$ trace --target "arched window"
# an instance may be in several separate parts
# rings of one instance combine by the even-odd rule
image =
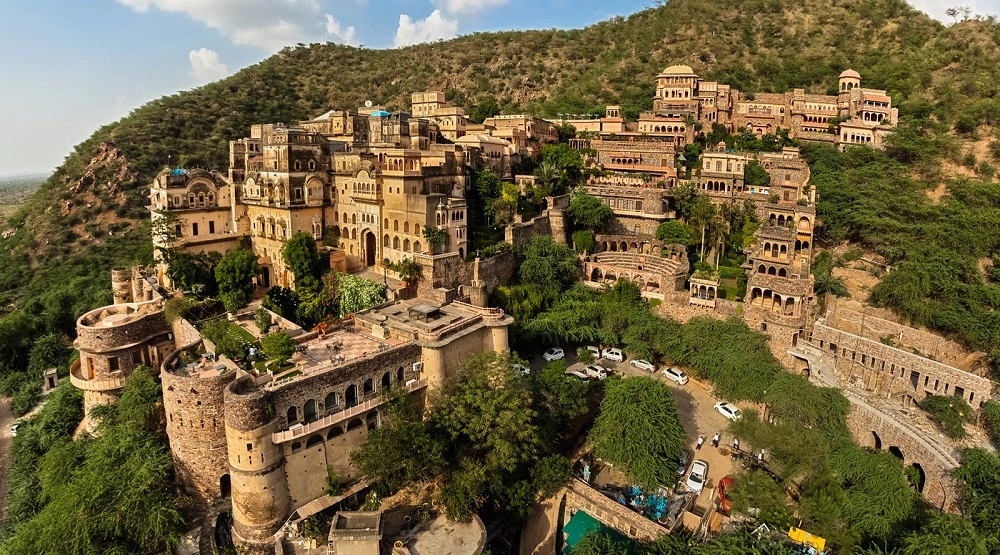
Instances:
[[[422,252],[422,246],[420,242],[421,241],[415,241],[413,244],[413,252]]]
[[[394,237],[393,240],[393,248],[397,250],[400,249],[400,242],[399,237]]]
[[[410,229],[410,225],[408,221],[404,221],[404,233],[409,233]]]
[[[347,388],[345,395],[345,404],[346,408],[350,408],[357,405],[358,400],[357,389],[357,385],[352,385]]]
[[[398,231],[399,229],[399,225],[398,220],[393,220],[393,229],[394,231]]]
[[[316,166],[316,164],[314,160],[310,160],[308,164],[309,171],[310,170],[315,170]]]
[[[300,171],[301,169],[301,161],[297,160],[294,163],[294,167],[295,171]]]
[[[388,235],[384,235],[383,240],[383,247],[384,247],[388,248],[390,245],[390,239]]]
[[[389,372],[385,372],[381,379],[381,387],[383,391],[388,391],[391,387],[391,375]]]
[[[287,420],[290,425],[298,420],[297,407],[292,406],[287,409]]]
[[[328,433],[327,440],[330,440],[343,434],[344,430],[339,426],[334,426]]]
[[[309,437],[305,446],[307,449],[315,445],[323,443],[323,438],[321,435],[317,434]]]
[[[375,383],[373,379],[369,378],[370,379],[366,379],[363,385],[363,395],[369,395],[375,392]]]
[[[325,410],[330,411],[338,406],[338,397],[336,392],[331,392],[326,396],[324,400],[324,404]]]
[[[402,366],[398,368],[397,373],[397,382],[399,383],[403,383],[404,377],[404,369]]]
[[[363,421],[359,418],[355,418],[350,421],[347,426],[347,431],[349,432],[363,426]]]
[[[296,453],[302,450],[302,444],[299,442],[293,442],[291,445],[291,449],[292,453]]]
[[[383,227],[386,229],[388,229],[389,225],[389,220],[386,218],[385,218],[383,223]]]
[[[368,430],[371,431],[378,427],[378,413],[375,409],[366,415],[366,422]]]
[[[414,224],[414,235],[420,236],[421,234],[421,226],[418,224]]]
[[[411,251],[410,250],[410,243],[409,239],[404,239],[403,244],[403,250],[407,252]]]
[[[317,418],[317,408],[315,399],[310,399],[305,403],[303,412],[304,420],[307,423],[314,422]]]

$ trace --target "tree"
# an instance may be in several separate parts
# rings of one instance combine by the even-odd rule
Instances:
[[[957,516],[941,512],[935,512],[927,523],[923,524],[918,530],[908,535],[903,542],[902,555],[921,555],[931,553],[938,555],[988,555],[990,551],[984,538],[977,532],[969,521]]]
[[[390,495],[406,485],[416,481],[432,477],[439,472],[444,461],[443,443],[431,433],[422,418],[421,412],[414,399],[405,388],[396,388],[383,393],[386,399],[385,410],[382,421],[383,425],[370,431],[366,440],[361,447],[350,454],[351,464],[385,496]]]
[[[318,281],[324,269],[322,263],[321,257],[317,249],[316,241],[311,234],[301,231],[294,234],[284,245],[281,251],[283,260],[288,268],[292,271],[297,288],[307,287],[318,288]]]
[[[551,194],[559,188],[560,183],[563,179],[565,175],[564,171],[557,167],[554,163],[543,161],[535,170],[534,175],[539,189],[543,192],[542,197],[547,196]]]
[[[672,483],[686,433],[678,418],[676,405],[669,388],[663,383],[648,377],[635,377],[626,379],[611,378],[605,381],[605,396],[601,403],[600,411],[588,437],[596,456],[619,467],[635,482],[651,489]]]
[[[568,143],[570,139],[576,138],[577,131],[574,125],[567,123],[557,126],[557,131],[559,139],[559,143]]]
[[[278,331],[265,336],[261,341],[261,346],[262,350],[269,360],[273,361],[275,371],[282,366],[294,355],[296,347],[294,342],[288,334],[282,331]]]
[[[500,113],[500,109],[496,100],[492,97],[487,97],[472,109],[469,115],[470,122],[478,124],[483,123],[486,119],[494,117]]]
[[[716,214],[716,210],[706,195],[698,194],[692,207],[689,219],[691,224],[700,227],[701,231],[701,241],[700,260],[704,261],[705,239],[706,230]]]
[[[547,144],[542,146],[541,153],[541,157],[542,163],[547,163],[551,164],[562,171],[569,183],[576,183],[581,177],[584,164],[580,152],[572,148],[567,144]],[[563,187],[555,189],[554,194],[561,194]]]
[[[425,226],[422,231],[422,235],[431,247],[431,253],[437,253],[440,247],[447,245],[449,238],[447,230],[431,226]]]
[[[770,174],[763,167],[760,163],[755,160],[751,160],[745,165],[744,176],[744,181],[746,186],[768,186],[771,181]]]
[[[575,251],[581,254],[587,254],[594,251],[595,243],[594,232],[588,229],[573,232],[572,241]]]
[[[980,448],[968,448],[961,451],[961,465],[954,471],[954,475],[961,485],[964,512],[966,516],[982,534],[989,535],[994,543],[1000,540],[1000,458],[996,453]]]
[[[416,283],[422,276],[422,267],[413,257],[406,257],[397,262],[392,262],[387,259],[383,261],[383,265],[392,271],[396,273],[399,278],[403,281],[411,284]]]
[[[65,337],[59,334],[53,333],[49,333],[39,337],[32,345],[29,355],[29,361],[28,368],[31,373],[36,374],[40,377],[43,371],[49,368],[61,366],[66,363],[70,355],[70,351]]]
[[[758,509],[757,516],[758,520],[780,529],[786,528],[794,523],[793,516],[787,507],[787,498],[784,488],[774,480],[770,474],[763,470],[755,469],[741,472],[735,479],[731,494],[734,509],[745,514],[751,509]]]
[[[243,347],[242,340],[234,334],[230,332],[229,322],[223,318],[216,318],[205,322],[201,325],[199,330],[201,334],[215,345],[217,354],[223,355],[231,359],[239,358],[243,353]]]
[[[661,223],[657,228],[655,235],[657,239],[669,243],[674,243],[688,246],[693,243],[691,229],[689,226],[678,220],[670,220]]]
[[[920,407],[929,413],[932,419],[937,422],[949,437],[960,439],[966,437],[965,423],[970,422],[975,412],[964,399],[956,396],[943,395],[930,395],[920,402]]]
[[[253,280],[258,274],[260,269],[256,254],[246,248],[235,248],[226,253],[215,268],[215,276],[219,286],[220,298],[226,306],[227,311],[232,312],[246,306],[252,296],[254,288]]]
[[[568,246],[557,243],[550,236],[544,235],[535,235],[522,251],[521,262],[519,270],[519,277],[522,283],[536,285],[540,287],[548,299],[555,299],[559,292],[568,287],[580,278],[580,262],[577,256]]]
[[[692,210],[698,197],[700,196],[700,192],[691,181],[685,181],[672,189],[674,206],[678,217],[686,223],[691,224],[691,218]]]
[[[573,548],[572,555],[635,555],[635,551],[629,541],[620,536],[614,537],[607,533],[588,531]]]
[[[386,299],[386,285],[350,274],[341,274],[337,273],[339,294],[337,300],[339,307],[339,316],[343,317],[383,303]]]
[[[491,206],[491,210],[496,219],[497,223],[509,223],[513,221],[514,215],[517,211],[520,198],[520,189],[516,184],[510,183],[502,183],[500,196],[493,200]]]
[[[600,229],[614,217],[613,210],[599,198],[586,192],[582,187],[577,187],[571,194],[568,213],[576,226],[593,231]]]
[[[272,321],[271,313],[266,309],[261,307],[254,310],[254,321],[261,334],[267,334],[267,333],[273,322]]]

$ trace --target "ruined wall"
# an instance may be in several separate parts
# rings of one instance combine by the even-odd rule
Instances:
[[[903,423],[878,410],[852,400],[851,409],[848,419],[848,426],[858,444],[864,447],[879,450],[889,450],[894,446],[902,456],[902,463],[905,467],[913,465],[923,473],[924,483],[920,489],[925,499],[934,507],[959,515],[960,491],[958,485],[950,473],[958,466],[956,461],[943,449],[926,441]]]
[[[456,252],[445,255],[427,255],[415,254],[414,258],[422,266],[422,276],[417,285],[417,296],[433,299],[442,303],[453,300],[458,296],[456,291],[453,297],[445,297],[441,290],[457,290],[460,286],[471,284],[475,271],[475,261],[464,261]],[[485,283],[487,295],[492,294],[496,287],[509,282],[517,268],[516,254],[510,253],[502,253],[497,255],[479,260],[479,279]]]
[[[507,226],[505,232],[505,241],[513,245],[516,249],[520,249],[528,243],[534,235],[544,235],[553,236],[552,228],[548,211],[534,218],[530,222],[524,223],[516,223]],[[562,243],[565,243],[565,237],[563,236]]]
[[[667,529],[618,503],[613,501],[574,477],[570,481],[566,495],[563,522],[567,522],[576,511],[582,510],[600,522],[628,537],[641,542],[652,541],[668,533]]]
[[[716,299],[716,308],[693,305],[689,302],[690,293],[686,290],[665,292],[659,308],[660,315],[672,319],[681,323],[685,323],[693,317],[705,316],[723,320],[733,316],[739,316],[742,312],[742,304],[724,299]]]
[[[830,327],[821,319],[813,327],[811,339],[813,343],[836,357],[836,369],[839,379],[847,383],[858,385],[866,389],[893,396],[908,396],[919,402],[929,394],[954,395],[964,399],[976,409],[990,397],[994,386],[990,380],[885,344]]]
[[[982,355],[982,353],[971,353],[960,344],[937,335],[843,307],[834,302],[828,311],[826,320],[830,326],[853,334],[879,341],[883,338],[891,340],[893,344],[907,350],[917,351],[927,357],[951,366],[959,367],[972,355]]]

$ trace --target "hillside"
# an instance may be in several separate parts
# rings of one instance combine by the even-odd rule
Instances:
[[[382,52],[323,43],[289,48],[220,82],[152,101],[118,121],[101,128],[74,149],[41,190],[10,220],[18,233],[0,242],[0,305],[15,313],[0,320],[1,366],[22,367],[24,355],[17,352],[36,334],[45,331],[72,333],[73,315],[106,298],[108,268],[150,259],[145,199],[151,177],[166,164],[223,169],[228,159],[228,141],[246,134],[251,123],[299,120],[332,108],[354,108],[367,99],[396,108],[407,109],[410,92],[432,88],[445,89],[448,99],[469,109],[492,97],[507,112],[524,110],[542,115],[590,112],[608,103],[620,103],[630,118],[651,105],[653,78],[665,65],[687,63],[699,74],[753,92],[803,87],[814,92],[829,92],[842,68],[851,67],[861,72],[867,86],[888,88],[905,118],[918,113],[974,133],[979,124],[1000,122],[1000,83],[994,63],[1000,56],[1000,28],[992,21],[973,20],[946,27],[909,7],[903,0],[808,0],[792,3],[775,0],[672,0],[665,5],[577,30],[479,33],[447,41]],[[16,332],[17,342],[4,335],[4,329]]]

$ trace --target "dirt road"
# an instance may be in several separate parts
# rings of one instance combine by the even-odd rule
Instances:
[[[6,508],[8,485],[8,473],[12,459],[12,444],[13,440],[10,429],[13,423],[13,418],[11,410],[11,402],[10,398],[4,397],[0,397],[0,522],[2,522],[6,515]]]

